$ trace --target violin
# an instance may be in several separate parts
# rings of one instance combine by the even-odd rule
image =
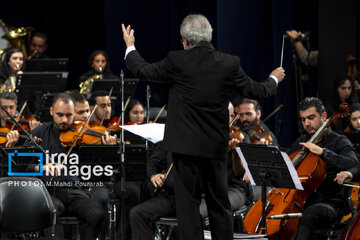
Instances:
[[[3,146],[5,145],[8,140],[7,138],[7,134],[11,131],[9,128],[3,127],[5,128],[0,128],[0,145]],[[34,137],[33,139],[36,143],[41,144],[42,140],[43,139],[39,138]],[[30,141],[26,135],[20,134],[19,133],[19,138],[26,139]]]
[[[89,124],[85,124],[85,122],[76,122],[71,125],[69,129],[61,132],[59,138],[63,146],[71,146],[76,139],[76,144],[102,144],[102,137],[107,135],[106,134],[107,129],[103,126],[98,126],[90,127],[90,125]],[[79,137],[78,136],[78,132],[79,134],[81,127],[84,127],[84,129],[81,133]],[[118,139],[117,143],[120,143]]]
[[[272,140],[273,141],[271,134],[270,136],[270,133],[266,132],[263,127],[259,124],[254,130],[250,131],[248,135],[249,135],[251,143],[255,144],[259,142],[262,139],[266,139],[264,140],[268,143],[266,144],[272,144]]]
[[[341,119],[346,118],[350,116],[350,105],[347,103],[341,103],[339,106],[339,112],[334,114],[332,118],[330,126],[333,128],[336,128],[336,126],[340,118]]]
[[[37,121],[38,120],[34,117],[27,117],[29,118],[22,116],[24,115],[20,115],[18,120],[17,121],[21,126],[22,128],[28,132],[31,130],[30,127],[29,122],[33,121]],[[7,123],[5,127],[14,130],[18,130],[19,132],[23,132],[22,131],[19,127],[14,124],[9,120],[7,119],[6,121]]]

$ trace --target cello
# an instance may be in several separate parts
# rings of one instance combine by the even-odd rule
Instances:
[[[280,214],[299,213],[303,212],[303,207],[307,199],[322,183],[326,177],[326,164],[320,157],[310,152],[305,148],[295,152],[289,156],[292,161],[304,189],[303,191],[292,189],[274,188],[267,194],[267,198],[265,210],[266,221],[266,228],[269,239],[288,239],[297,232],[299,218],[293,218],[282,221],[271,220],[267,217]],[[259,234],[260,230],[259,226],[261,221],[265,221],[262,218],[262,200],[260,199],[249,211],[246,216],[244,222],[244,229],[251,234]],[[334,118],[342,114],[338,113],[326,120],[321,126],[312,136],[308,142],[314,143],[318,142],[326,131],[333,118]]]

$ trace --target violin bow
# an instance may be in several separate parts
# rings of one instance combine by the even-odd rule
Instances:
[[[165,173],[163,183],[163,186],[165,182],[173,166],[173,162],[171,162],[168,168]],[[154,191],[155,194],[160,187],[156,187]]]
[[[124,111],[125,111],[128,105],[131,98],[131,97],[130,95],[127,99],[126,103],[125,104],[123,112]],[[121,120],[121,116],[120,114],[118,121],[117,120],[117,125],[119,125]]]
[[[19,121],[21,115],[25,108],[27,104],[27,99],[22,106],[18,115],[15,119],[15,121]],[[11,129],[9,130],[12,131],[14,129],[15,125],[13,122]]]
[[[166,103],[161,109],[155,118],[153,123],[156,123],[158,119],[164,110],[166,106]]]
[[[238,113],[235,118],[229,123],[229,127],[233,126],[235,123],[240,117],[240,116]]]
[[[111,104],[111,94],[112,96],[113,87],[111,87],[108,97]],[[104,119],[105,115],[105,112],[102,117],[102,119],[100,125],[101,127],[103,124]]]
[[[268,120],[270,118],[283,107],[283,104],[280,104],[277,108],[266,117],[263,121],[264,122]]]

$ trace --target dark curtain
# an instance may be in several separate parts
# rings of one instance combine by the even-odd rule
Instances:
[[[183,18],[189,13],[202,13],[208,18],[214,29],[213,44],[217,49],[240,57],[242,66],[247,74],[257,81],[263,81],[272,70],[280,65],[282,42],[285,31],[291,29],[310,32],[309,42],[304,44],[312,49],[318,49],[318,39],[328,39],[322,32],[329,34],[332,26],[337,26],[336,32],[344,26],[349,26],[342,21],[338,21],[334,14],[347,17],[355,27],[351,32],[344,28],[345,35],[340,36],[321,48],[345,55],[342,51],[355,51],[354,55],[359,56],[359,5],[356,0],[341,2],[336,1],[286,0],[257,0],[253,1],[239,0],[163,0],[155,1],[137,0],[69,1],[47,1],[43,0],[31,1],[21,0],[17,1],[2,1],[0,9],[0,17],[8,24],[16,27],[33,26],[36,31],[44,32],[49,38],[48,56],[53,57],[68,57],[70,61],[68,89],[78,88],[78,77],[89,69],[87,64],[90,53],[97,49],[104,49],[109,54],[112,71],[118,76],[122,68],[126,78],[134,78],[126,67],[123,59],[125,50],[121,32],[121,23],[130,24],[135,28],[136,47],[148,62],[160,61],[170,50],[181,49],[179,27]],[[289,42],[285,40],[284,47],[283,67],[286,71],[286,79],[279,85],[277,96],[260,101],[263,109],[263,119],[280,104],[285,105],[276,115],[266,122],[277,136],[281,146],[289,146],[298,135],[301,128],[298,121],[297,106],[300,97],[309,96],[321,96],[318,84],[325,84],[317,79],[317,67],[303,68],[309,77],[296,85],[292,69],[293,49]],[[149,84],[151,92],[150,106],[159,107],[167,102],[167,86],[159,84]],[[135,96],[146,105],[146,83],[139,83]],[[350,50],[338,47],[349,35],[353,39],[346,42]],[[299,88],[302,88],[303,96],[299,96]],[[232,93],[232,98],[236,97],[236,93]]]

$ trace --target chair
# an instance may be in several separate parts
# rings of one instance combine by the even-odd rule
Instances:
[[[0,179],[0,232],[17,233],[27,233],[39,231],[52,226],[52,238],[54,238],[54,230],[56,215],[56,211],[50,195],[41,180],[31,177],[5,177]]]
[[[76,240],[80,240],[80,225],[84,223],[84,221],[76,217],[72,216],[60,216],[62,217],[57,217],[56,222],[57,225],[75,225],[76,227],[75,236]]]

